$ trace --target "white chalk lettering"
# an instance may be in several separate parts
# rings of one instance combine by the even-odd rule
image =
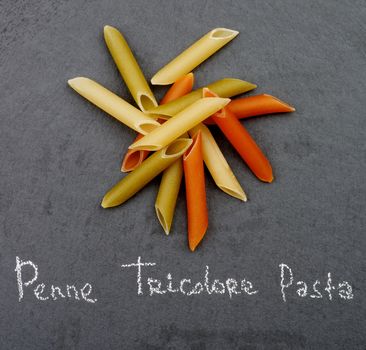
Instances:
[[[279,266],[281,270],[281,282],[280,280],[281,291],[282,297],[284,302],[286,302],[286,298],[285,289],[292,285],[293,281],[293,275],[292,271],[288,265],[281,263]],[[285,277],[285,271],[287,271],[288,279],[287,277],[287,282],[285,283],[286,278]]]
[[[121,266],[122,268],[137,267],[137,282],[138,290],[137,294],[140,295],[144,294],[143,293],[141,279],[141,268],[147,266],[154,266],[157,264],[148,262],[144,263],[141,262],[141,256],[139,256],[137,260],[137,263],[126,264],[122,264]]]
[[[68,285],[67,284],[65,288],[51,284],[47,289],[47,285],[44,283],[38,283],[33,290],[33,294],[37,300],[41,301],[45,301],[49,300],[53,301],[60,300],[67,300],[69,299],[80,300],[78,291],[75,285]],[[25,287],[27,287],[33,284],[37,281],[39,276],[38,271],[38,266],[31,261],[23,261],[17,255],[16,260],[16,266],[15,270],[16,274],[18,289],[18,294],[19,302],[21,302],[24,296]],[[80,290],[83,300],[90,303],[94,303],[98,300],[95,298],[88,298],[92,291],[92,286],[90,283],[86,283],[82,289]],[[32,278],[26,281],[23,280],[23,268],[27,266],[32,267]],[[73,298],[69,290],[74,290]]]
[[[307,283],[304,281],[300,280],[294,283],[294,279],[295,281],[293,270],[287,265],[283,263],[279,265],[280,269],[280,285],[282,298],[285,303],[287,299],[287,294],[291,294],[291,291],[293,291],[293,287],[297,286],[295,296],[303,298],[310,298],[313,300],[318,300],[323,299],[323,291],[327,293],[329,301],[333,301],[334,297],[338,295],[342,299],[346,300],[350,300],[354,298],[353,291],[352,287],[350,283],[346,281],[340,282],[337,287],[333,284],[332,280],[332,276],[330,272],[327,273],[326,281],[324,281],[317,279],[311,283]],[[308,286],[312,286],[312,288],[308,288]],[[339,292],[337,294],[333,291]]]

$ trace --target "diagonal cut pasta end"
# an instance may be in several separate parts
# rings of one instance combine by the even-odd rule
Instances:
[[[78,92],[79,88],[86,83],[90,82],[91,80],[87,78],[83,77],[76,77],[68,80],[68,85],[73,89]]]
[[[153,96],[149,96],[148,94],[140,92],[138,92],[137,95],[137,103],[140,109],[144,112],[145,112],[155,107],[157,107],[157,103],[155,99]]]
[[[224,192],[233,197],[245,202],[247,201],[247,197],[244,191],[240,188],[241,189],[236,189],[230,188],[226,186],[218,184],[218,187]]]
[[[103,29],[105,39],[110,33],[116,33],[120,34],[120,32],[114,27],[109,25],[105,25]]]
[[[178,138],[165,148],[163,152],[162,153],[162,158],[178,157],[183,156],[183,155],[192,144],[193,140],[189,138]]]
[[[166,235],[169,235],[170,231],[170,226],[167,222],[165,218],[165,214],[163,213],[162,208],[160,208],[156,203],[155,206],[156,214],[160,223],[163,228],[164,231]]]
[[[277,103],[282,107],[284,112],[293,112],[297,110],[292,106],[276,97],[273,96],[268,94],[264,94],[262,95],[270,99],[271,99]]]
[[[129,151],[124,158],[121,167],[121,172],[130,172],[132,171],[140,165],[146,157],[146,153],[148,153],[147,151],[133,150],[129,150]]]
[[[236,37],[239,33],[238,31],[233,30],[225,28],[216,28],[211,31],[210,36],[211,39],[222,40],[230,40]]]
[[[146,135],[156,128],[160,126],[160,125],[161,124],[154,120],[144,120],[146,121],[142,121],[135,124],[136,130],[140,133],[144,135]]]

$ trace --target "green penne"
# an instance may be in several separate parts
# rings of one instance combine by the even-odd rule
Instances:
[[[179,159],[176,161],[164,171],[161,181],[158,193],[155,204],[155,208],[158,219],[164,230],[167,235],[169,234],[174,215],[176,204],[177,199],[179,192],[183,175],[183,168],[181,159]]]
[[[137,168],[126,176],[107,192],[102,201],[102,207],[105,208],[117,206],[125,202],[135,194],[160,173],[167,168],[183,155],[183,154],[189,147],[192,144],[192,140],[188,138],[178,138],[169,145],[154,154],[148,158]]]
[[[226,98],[238,95],[247,92],[256,88],[256,85],[239,79],[230,78],[226,78],[217,81],[206,86],[206,87],[220,96]],[[195,90],[188,94],[166,104],[150,109],[147,113],[162,115],[169,117],[173,116],[178,113],[184,109],[189,105],[193,103],[202,97],[202,92],[203,88],[198,88],[200,89]]]
[[[145,112],[145,111],[158,105],[153,94],[127,42],[121,33],[116,28],[109,26],[104,26],[104,36],[106,44],[121,75],[137,104],[141,110]]]

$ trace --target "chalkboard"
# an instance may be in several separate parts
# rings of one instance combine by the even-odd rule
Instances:
[[[366,10],[364,1],[151,1],[16,1],[4,0],[1,5],[0,96],[1,170],[0,349],[366,349],[365,181],[365,80],[365,34]],[[209,229],[203,242],[193,254],[188,250],[185,198],[181,190],[171,235],[164,235],[153,210],[159,182],[157,178],[123,206],[108,210],[101,208],[100,203],[105,192],[123,176],[120,172],[122,155],[133,139],[135,133],[82,98],[67,86],[67,80],[79,75],[92,78],[131,102],[131,98],[105,46],[102,27],[108,23],[123,31],[148,79],[184,48],[215,27],[226,27],[241,31],[236,39],[194,71],[197,87],[224,77],[237,77],[257,84],[258,88],[246,95],[271,94],[295,106],[297,112],[249,119],[242,122],[269,158],[274,169],[275,181],[271,184],[258,182],[217,128],[212,128],[213,133],[250,200],[243,203],[220,192],[208,175],[206,184],[209,212]],[[167,89],[159,87],[153,90],[159,99]]]

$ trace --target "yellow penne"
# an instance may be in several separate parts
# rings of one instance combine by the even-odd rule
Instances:
[[[107,46],[120,73],[138,106],[142,111],[146,111],[158,105],[153,94],[127,42],[121,33],[116,28],[109,26],[104,26],[104,36]]]
[[[177,79],[191,71],[238,35],[238,33],[240,32],[224,28],[216,28],[209,32],[180,54],[155,74],[151,80],[152,85],[166,85],[174,83]]]
[[[164,147],[211,115],[225,106],[230,102],[230,99],[224,98],[216,98],[210,97],[208,98],[202,98],[192,104],[157,128],[156,128],[139,140],[132,144],[129,148],[132,149],[156,151]]]
[[[177,199],[183,175],[183,168],[181,159],[179,159],[176,161],[164,171],[161,181],[158,193],[155,204],[155,208],[158,219],[164,230],[167,235],[169,234],[174,214]]]
[[[121,122],[140,133],[145,135],[160,125],[156,120],[142,112],[115,94],[96,82],[90,79],[82,77],[77,77],[68,81],[68,84],[81,95],[94,104]]]
[[[202,152],[204,161],[210,173],[216,184],[221,190],[230,195],[243,201],[248,200],[245,193],[235,176],[208,128],[204,124],[200,123],[188,132],[192,136],[200,131],[202,139]]]
[[[192,143],[192,140],[188,138],[179,138],[170,144],[170,145],[155,153],[144,161],[141,165],[131,172],[120,181],[116,185],[110,189],[104,197],[101,206],[105,208],[117,206],[129,199],[160,173],[167,168],[179,158],[182,157],[183,153],[187,150]]]
[[[241,94],[247,92],[256,88],[256,85],[239,79],[230,78],[226,78],[217,81],[208,85],[207,84],[207,88],[214,92],[221,97],[227,98]],[[189,105],[198,100],[202,97],[202,92],[203,88],[198,88],[200,89],[195,90],[188,94],[168,103],[158,106],[148,111],[148,113],[166,116],[166,117],[170,117],[177,114]]]

